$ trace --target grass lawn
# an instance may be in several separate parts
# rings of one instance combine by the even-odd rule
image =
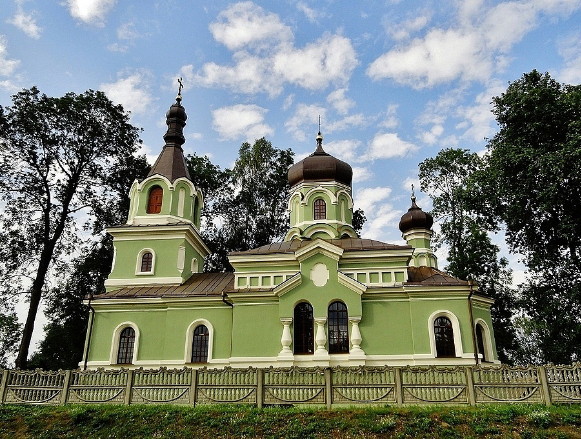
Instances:
[[[504,404],[475,407],[384,407],[336,408],[330,411],[317,408],[269,408],[259,409],[247,406],[207,406],[189,407],[165,405],[107,405],[27,406],[8,405],[0,406],[0,438],[20,439],[71,438],[226,438],[234,437],[263,438],[460,438],[581,438],[581,405],[547,407],[539,405],[512,405]]]

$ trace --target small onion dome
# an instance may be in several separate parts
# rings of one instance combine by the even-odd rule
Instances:
[[[423,229],[431,229],[433,222],[433,217],[428,213],[424,212],[421,208],[417,206],[416,201],[416,197],[412,194],[411,200],[412,204],[407,213],[402,216],[399,224],[399,228],[402,233],[404,233],[409,230],[418,228]]]
[[[303,181],[336,181],[351,187],[353,171],[350,165],[332,156],[324,151],[322,147],[323,136],[319,132],[316,138],[317,142],[317,148],[314,153],[289,168],[288,175],[288,180],[291,187]]]

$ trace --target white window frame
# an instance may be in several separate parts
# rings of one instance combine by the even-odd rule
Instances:
[[[488,363],[489,362],[494,362],[491,334],[490,329],[487,322],[480,318],[475,319],[475,325],[474,329],[475,333],[475,337],[477,340],[476,333],[476,327],[480,324],[483,330],[483,337],[484,351],[485,349],[484,355]],[[481,351],[479,354],[479,360],[481,361],[483,360]]]
[[[117,365],[118,353],[120,341],[121,332],[125,329],[129,327],[133,328],[135,335],[135,341],[133,351],[132,360],[131,364],[135,365],[137,360],[138,354],[140,336],[140,332],[138,327],[135,323],[130,321],[127,321],[120,324],[114,329],[113,334],[112,342],[111,344],[110,361],[109,361],[111,365]]]
[[[204,319],[196,319],[188,326],[185,339],[186,339],[184,353],[185,351],[184,362],[186,364],[195,364],[191,363],[192,351],[192,347],[194,331],[198,326],[203,325],[207,328],[209,333],[207,363],[211,363],[213,359],[213,342],[214,330],[212,324],[208,320]]]
[[[150,248],[143,248],[138,254],[136,264],[135,275],[153,275],[155,272],[156,254],[154,250]],[[152,261],[151,270],[146,272],[142,271],[141,272],[142,259],[143,255],[147,252],[150,252],[152,255]]]
[[[431,314],[428,319],[428,327],[430,343],[431,355],[434,358],[438,358],[437,355],[434,328],[434,321],[439,317],[446,317],[451,320],[454,340],[455,354],[456,358],[463,358],[463,352],[460,328],[459,321],[455,314],[448,310],[438,310]]]

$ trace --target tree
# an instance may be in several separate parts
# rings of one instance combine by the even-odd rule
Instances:
[[[510,84],[505,93],[493,99],[494,111],[500,130],[489,142],[485,168],[474,179],[475,183],[485,190],[480,212],[491,223],[505,224],[508,243],[513,251],[523,254],[532,276],[520,288],[519,300],[520,316],[518,320],[526,339],[526,344],[532,361],[569,363],[581,359],[581,216],[581,86],[561,85],[546,73],[542,74],[534,70]]]
[[[6,368],[8,365],[9,358],[15,354],[18,343],[21,326],[18,322],[17,316],[13,311],[3,312],[0,311],[0,368]]]
[[[293,153],[290,149],[280,150],[272,146],[271,142],[261,137],[252,145],[246,142],[241,145],[238,158],[232,170],[219,171],[213,168],[212,172],[216,181],[225,180],[225,184],[215,197],[209,208],[208,216],[212,217],[212,221],[207,221],[204,237],[213,253],[206,261],[206,270],[213,271],[233,270],[225,257],[229,251],[242,251],[268,244],[283,237],[289,224],[286,213],[289,188],[287,174],[289,166],[293,164]]]
[[[126,221],[129,208],[129,193],[132,182],[136,179],[141,180],[146,177],[150,169],[145,156],[128,156],[121,159],[104,181],[107,188],[112,190],[115,195],[107,205],[96,206],[93,227],[96,239],[86,251],[70,263],[71,270],[67,270],[67,276],[62,279],[51,289],[46,297],[47,306],[44,312],[50,322],[45,326],[45,334],[37,352],[30,358],[29,366],[52,370],[77,368],[82,356],[90,308],[83,304],[83,299],[104,292],[104,283],[111,270],[113,255],[112,237],[103,233],[104,227],[121,224]]]
[[[527,259],[527,265],[531,268],[561,265],[564,260],[571,260],[579,267],[581,244],[581,143],[581,86],[561,85],[548,75],[533,70],[509,85],[505,93],[493,99],[494,111],[501,130],[488,143],[488,156],[486,170],[482,177],[491,195],[486,209],[491,217],[505,224],[508,242],[513,250],[523,254]]]
[[[139,142],[137,129],[129,124],[129,116],[119,105],[115,105],[101,92],[90,90],[81,94],[70,93],[58,98],[48,97],[34,87],[13,95],[13,106],[0,109],[0,201],[6,204],[0,220],[3,230],[0,239],[0,272],[3,276],[2,294],[15,294],[26,290],[29,297],[29,309],[16,362],[17,367],[26,368],[29,347],[40,300],[48,289],[47,281],[51,269],[66,263],[62,256],[74,253],[78,242],[76,226],[82,213],[91,214],[111,201],[112,193],[104,183],[121,158],[133,155]]]
[[[447,271],[458,278],[474,280],[478,284],[479,292],[496,300],[491,310],[499,358],[504,362],[516,357],[516,332],[511,320],[514,303],[514,294],[511,289],[512,277],[506,258],[499,258],[499,248],[492,243],[485,226],[475,211],[474,206],[480,202],[481,194],[472,184],[471,177],[482,169],[483,161],[477,154],[461,149],[444,149],[434,158],[427,159],[421,163],[419,175],[422,189],[431,197],[433,204],[432,214],[440,224],[441,230],[436,240],[436,246],[446,245],[449,251]]]

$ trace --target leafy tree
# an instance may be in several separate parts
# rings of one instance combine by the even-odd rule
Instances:
[[[135,179],[141,180],[146,177],[150,169],[145,156],[128,156],[120,160],[105,181],[106,187],[112,190],[115,196],[108,205],[99,206],[95,211],[93,230],[99,233],[96,240],[85,253],[70,263],[71,268],[65,277],[52,288],[46,298],[47,302],[45,313],[49,321],[45,328],[45,335],[39,346],[39,350],[32,355],[28,366],[52,370],[77,368],[82,357],[90,307],[83,304],[83,299],[96,295],[104,290],[104,283],[111,270],[113,255],[112,237],[103,233],[103,227],[121,224],[126,221],[129,208],[129,192],[131,185]]]
[[[533,70],[509,85],[505,93],[493,99],[494,111],[500,130],[488,143],[489,154],[486,171],[483,177],[491,195],[486,206],[489,216],[505,224],[508,242],[513,250],[526,255],[528,267],[560,266],[564,260],[571,260],[579,267],[581,244],[581,86],[561,85],[548,75]]]
[[[4,368],[8,366],[9,358],[13,356],[16,352],[20,334],[21,326],[18,321],[17,315],[12,311],[4,312],[0,312],[0,367]]]
[[[241,145],[238,158],[232,170],[210,169],[215,179],[226,183],[216,195],[209,208],[208,216],[213,220],[208,222],[204,237],[213,253],[206,261],[206,270],[211,271],[233,270],[225,257],[229,251],[242,251],[261,246],[282,238],[288,227],[288,221],[286,213],[289,186],[287,176],[288,168],[293,162],[293,153],[290,149],[280,150],[272,146],[271,142],[261,137],[252,145],[246,142]]]
[[[22,91],[13,96],[13,106],[0,108],[0,200],[5,206],[0,218],[1,229],[0,242],[0,273],[2,277],[2,294],[15,294],[25,291],[29,298],[29,311],[23,331],[16,366],[22,368],[26,367],[29,347],[40,300],[50,287],[47,283],[51,269],[65,264],[64,255],[74,254],[79,241],[76,228],[81,213],[91,214],[110,202],[114,195],[104,182],[122,158],[132,156],[138,145],[138,130],[129,124],[129,116],[119,105],[115,105],[101,92],[90,90],[81,94],[70,93],[58,98],[48,97],[34,87]]]
[[[532,277],[519,290],[520,325],[527,340],[524,344],[532,361],[546,361],[566,363],[581,360],[581,295],[580,291],[581,269],[581,86],[562,85],[552,79],[549,74],[533,70],[510,84],[505,93],[493,100],[494,110],[500,129],[488,144],[488,153],[485,169],[474,177],[475,183],[485,190],[480,212],[490,224],[501,223],[505,224],[508,243],[513,251],[523,254]]]
[[[449,250],[447,271],[458,278],[474,280],[478,285],[480,292],[496,300],[491,310],[498,352],[501,360],[505,362],[515,357],[517,348],[516,343],[516,333],[511,320],[514,303],[514,294],[510,287],[512,276],[507,259],[498,257],[499,248],[492,243],[487,231],[476,213],[473,206],[478,203],[481,195],[471,183],[469,178],[482,168],[483,162],[477,154],[461,149],[444,149],[434,158],[427,159],[421,163],[419,175],[422,189],[431,197],[433,204],[432,213],[441,226],[441,231],[436,240],[436,246],[446,245]]]

